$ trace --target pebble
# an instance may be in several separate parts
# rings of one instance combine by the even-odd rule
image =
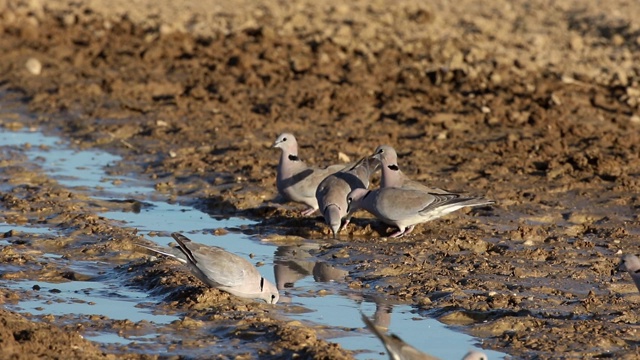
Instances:
[[[69,27],[75,25],[77,20],[76,15],[71,13],[67,14],[62,17],[62,22],[65,27]]]
[[[42,65],[40,61],[38,59],[34,58],[30,58],[26,61],[25,66],[30,73],[34,75],[40,75],[42,70]]]
[[[350,157],[346,154],[342,152],[339,152],[338,155],[338,159],[341,161],[346,163],[351,161]]]

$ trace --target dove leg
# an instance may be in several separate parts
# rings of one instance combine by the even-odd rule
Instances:
[[[413,230],[415,227],[415,225],[413,225],[409,226],[409,227],[405,229],[405,234],[410,234]]]
[[[304,216],[309,216],[314,213],[317,209],[311,208],[305,210],[300,213]]]
[[[340,226],[340,230],[344,229],[350,222],[350,218],[345,218],[343,223],[341,227]]]

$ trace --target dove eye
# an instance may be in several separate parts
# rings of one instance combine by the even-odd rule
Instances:
[[[282,139],[283,142],[288,140],[287,139],[286,137]]]

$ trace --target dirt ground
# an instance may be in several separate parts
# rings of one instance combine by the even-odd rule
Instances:
[[[301,145],[300,156],[317,166],[338,162],[339,151],[354,159],[371,153],[378,144],[391,144],[398,150],[404,173],[431,185],[485,196],[496,201],[496,206],[459,212],[416,228],[411,235],[397,240],[384,237],[390,229],[360,212],[338,242],[325,242],[319,257],[350,271],[350,288],[415,304],[421,312],[483,339],[483,346],[524,358],[598,357],[640,359],[638,295],[627,274],[616,271],[621,253],[639,253],[640,161],[640,3],[632,1],[407,1],[197,1],[0,0],[0,84],[39,115],[26,125],[9,118],[0,119],[4,127],[38,126],[72,139],[80,146],[101,148],[122,155],[125,160],[114,172],[132,173],[156,183],[156,191],[190,203],[211,214],[242,216],[262,221],[247,232],[257,237],[280,241],[290,236],[324,240],[330,233],[319,217],[302,218],[297,205],[275,203],[275,171],[279,152],[270,148],[279,132],[293,132]],[[39,261],[28,251],[50,249],[78,259],[108,261],[123,267],[131,283],[143,284],[172,271],[173,267],[149,263],[132,250],[131,240],[139,238],[133,230],[117,227],[94,214],[102,204],[68,191],[24,164],[19,154],[2,154],[1,219],[8,223],[54,223],[69,229],[68,245],[35,240],[2,249],[2,261],[29,267]],[[185,294],[179,283],[196,279],[154,282],[150,290],[168,294],[168,306],[185,310],[196,320],[227,313],[242,340],[254,339],[254,353],[266,357],[350,358],[352,354],[321,339],[315,331],[273,316],[268,306],[240,301],[200,286]],[[0,314],[3,345],[9,337],[14,358],[27,358],[46,349],[51,357],[102,358],[124,357],[122,349],[100,348],[68,333],[77,330],[28,320],[3,310]],[[64,275],[53,265],[1,277],[47,278]],[[17,295],[4,291],[3,301],[14,301]],[[85,351],[70,353],[73,344]],[[129,353],[128,358],[149,358]]]

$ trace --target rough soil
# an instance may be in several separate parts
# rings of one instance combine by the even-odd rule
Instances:
[[[247,217],[263,221],[246,232],[272,241],[305,236],[323,243],[320,259],[350,270],[350,289],[415,304],[424,313],[484,339],[483,346],[526,358],[591,357],[640,358],[637,309],[640,297],[627,275],[616,271],[621,253],[638,253],[640,226],[640,22],[640,3],[628,1],[431,1],[305,1],[177,1],[4,1],[0,2],[0,84],[40,115],[24,125],[7,116],[0,120],[5,127],[39,126],[74,140],[79,146],[104,148],[126,159],[114,172],[133,173],[155,182],[157,191],[211,213]],[[5,234],[11,245],[1,248],[2,263],[13,263],[23,270],[1,274],[1,278],[68,279],[74,275],[37,257],[38,250],[59,253],[76,259],[111,261],[132,284],[148,284],[150,291],[167,294],[167,306],[185,310],[198,326],[217,318],[238,329],[234,336],[255,346],[244,356],[334,358],[351,357],[349,353],[322,340],[315,330],[275,317],[268,306],[244,302],[199,286],[195,278],[167,280],[176,267],[161,262],[147,262],[130,244],[139,236],[96,215],[98,208],[113,207],[68,190],[40,174],[17,154],[2,150],[1,219],[8,223],[47,223],[68,229],[68,239],[59,243]],[[371,153],[378,144],[392,144],[400,153],[400,164],[409,176],[438,187],[484,195],[498,202],[494,207],[459,212],[418,227],[411,235],[397,240],[384,237],[390,229],[361,212],[336,243],[325,241],[329,231],[319,218],[301,218],[298,205],[274,203],[277,151],[269,147],[278,134],[286,130],[298,135],[301,156],[314,165],[339,162],[339,151],[354,159]],[[100,348],[68,333],[75,329],[35,323],[3,310],[0,314],[3,345],[9,339],[16,358],[40,355],[45,345],[50,356],[92,358],[124,356],[121,348]],[[42,64],[39,75],[26,67],[30,57]],[[17,295],[4,291],[3,301],[16,301]],[[179,281],[194,283],[186,291]]]

